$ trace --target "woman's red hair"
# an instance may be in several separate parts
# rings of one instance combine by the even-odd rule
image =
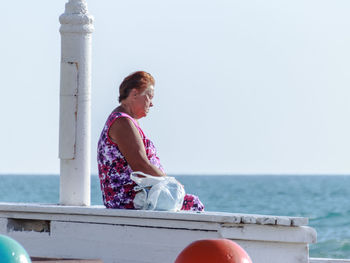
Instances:
[[[133,73],[126,77],[120,85],[119,90],[119,102],[120,102],[128,97],[130,93],[130,91],[134,88],[138,90],[146,89],[149,85],[155,85],[155,81],[151,74],[148,73],[144,71],[138,71]]]

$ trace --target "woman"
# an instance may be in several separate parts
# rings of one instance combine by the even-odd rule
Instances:
[[[130,174],[134,171],[140,171],[155,176],[166,176],[163,168],[161,165],[152,141],[147,138],[140,127],[137,120],[146,116],[151,106],[153,106],[152,101],[154,94],[154,78],[148,73],[141,70],[130,75],[124,79],[119,88],[119,99],[120,105],[110,114],[102,131],[98,144],[98,165],[103,201],[107,208],[135,209],[133,202],[136,193],[134,189],[136,185],[130,178]],[[182,210],[202,211],[205,207],[196,196],[187,194],[184,199]]]

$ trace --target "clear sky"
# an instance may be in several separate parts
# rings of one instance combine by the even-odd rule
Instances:
[[[180,0],[174,1],[152,0],[130,0],[126,1],[106,0],[88,0],[89,13],[95,16],[92,53],[92,172],[96,173],[96,144],[106,117],[117,104],[117,89],[123,78],[135,70],[147,70],[156,78],[154,107],[146,118],[140,122],[145,132],[156,144],[163,165],[169,174],[350,174],[350,32],[350,0],[295,0],[291,1],[269,0],[260,1],[216,0]],[[64,12],[65,1],[7,1],[2,4],[0,54],[1,89],[0,104],[1,119],[0,140],[0,173],[59,174],[58,144],[60,40],[58,16]]]

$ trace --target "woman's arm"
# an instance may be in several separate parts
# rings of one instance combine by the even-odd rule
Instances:
[[[135,126],[133,122],[128,118],[119,118],[114,121],[110,128],[108,136],[111,140],[117,144],[119,149],[127,161],[133,171],[139,171],[155,176],[165,176],[165,174],[158,168],[150,163],[147,157],[144,145],[141,137],[138,130]]]

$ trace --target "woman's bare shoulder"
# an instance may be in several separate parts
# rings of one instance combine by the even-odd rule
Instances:
[[[131,119],[126,117],[121,117],[116,119],[110,127],[108,136],[115,142],[118,141],[123,138],[130,139],[134,137],[134,138],[140,136],[138,131],[135,125]]]
[[[135,127],[135,126],[133,122],[130,118],[124,116],[120,116],[120,117],[115,119],[112,125],[113,126],[126,128],[124,127]]]

